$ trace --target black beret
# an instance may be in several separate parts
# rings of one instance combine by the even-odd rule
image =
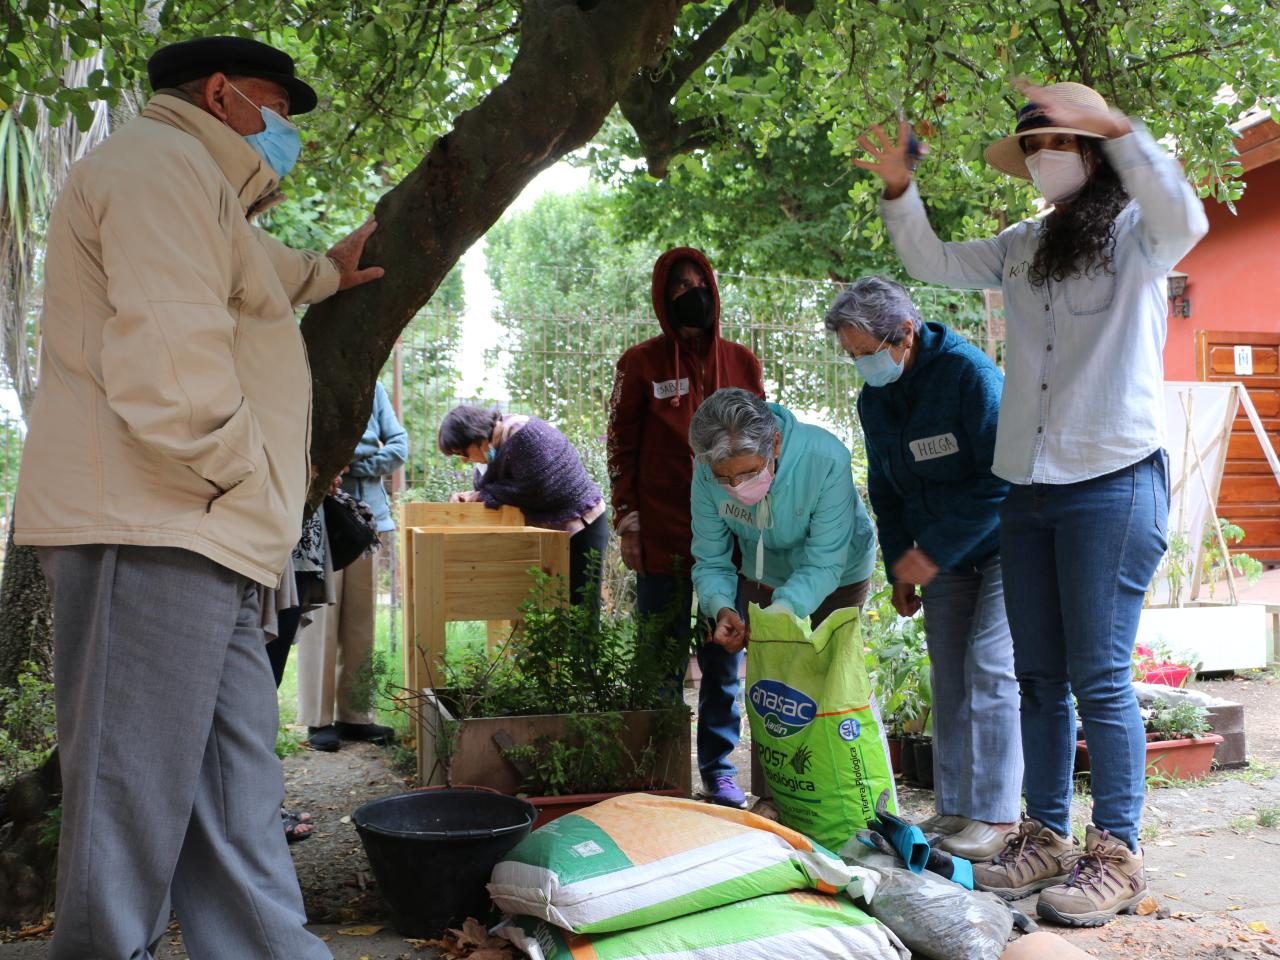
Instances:
[[[154,53],[147,62],[148,77],[153,90],[175,87],[190,81],[204,78],[218,72],[233,76],[260,78],[277,83],[286,89],[290,98],[289,114],[294,115],[310,112],[317,105],[317,95],[311,87],[296,77],[293,60],[289,55],[268,45],[252,39],[228,36],[215,36],[192,39],[164,46]]]

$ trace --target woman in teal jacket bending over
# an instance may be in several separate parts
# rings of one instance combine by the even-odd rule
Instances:
[[[801,423],[787,410],[740,388],[715,391],[698,409],[691,423],[689,441],[696,459],[691,491],[693,582],[701,611],[716,622],[711,641],[732,653],[740,652],[747,641],[746,604],[783,608],[818,625],[834,610],[863,606],[874,566],[876,545],[874,529],[852,480],[850,453],[837,437],[818,427]],[[738,739],[741,718],[736,705],[723,726],[698,725],[698,756],[714,761],[714,773],[703,772],[708,779],[735,772],[728,758]],[[733,566],[735,545],[741,552],[741,573]]]
[[[865,600],[875,558],[875,532],[852,480],[850,454],[840,440],[822,428],[801,423],[787,410],[738,388],[718,390],[700,407],[690,426],[690,443],[697,461],[692,487],[693,579],[702,611],[717,622],[712,641],[734,651],[746,643],[745,610],[747,602],[783,607],[817,625],[836,609],[861,606]],[[732,562],[735,544],[741,551],[741,577]]]

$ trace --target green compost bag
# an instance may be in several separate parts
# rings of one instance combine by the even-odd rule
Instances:
[[[875,817],[877,799],[888,790],[890,812],[896,812],[896,793],[885,738],[865,667],[858,609],[836,610],[812,633],[807,621],[787,612],[767,612],[752,603],[749,609],[750,632],[747,659],[747,707],[756,758],[770,787],[782,823],[835,850]]]
[[[535,917],[514,917],[496,932],[520,948],[530,960],[763,960],[908,960],[910,954],[895,934],[843,897],[798,892],[762,896],[635,929],[603,934],[573,934]]]

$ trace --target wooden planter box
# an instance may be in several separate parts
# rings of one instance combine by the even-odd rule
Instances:
[[[502,752],[509,747],[532,744],[541,737],[562,738],[566,732],[567,714],[457,719],[449,705],[448,691],[425,690],[421,703],[420,757],[423,761],[421,776],[423,785],[451,784],[487,787],[512,795],[519,793],[524,778]],[[691,728],[684,706],[676,706],[682,717],[675,735],[658,743],[654,765],[646,779],[649,783],[664,784],[678,796],[691,797]],[[633,755],[640,756],[667,710],[622,711],[625,743]],[[453,731],[451,757],[445,738]]]
[[[1169,741],[1148,740],[1146,755],[1146,775],[1162,775],[1171,779],[1188,780],[1200,780],[1210,772],[1217,746],[1223,742],[1223,736],[1211,733],[1198,738]],[[1083,772],[1091,769],[1086,741],[1080,740],[1077,744],[1075,772]]]

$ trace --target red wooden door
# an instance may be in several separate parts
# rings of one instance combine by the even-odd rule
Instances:
[[[1280,564],[1280,486],[1263,454],[1262,447],[1244,410],[1240,409],[1234,422],[1220,494],[1218,514],[1245,529],[1245,538],[1238,549],[1270,565]],[[1197,366],[1199,378],[1205,381],[1239,381],[1244,384],[1274,449],[1280,450],[1280,333],[1197,331]],[[1252,373],[1240,372],[1237,353],[1240,348],[1247,348],[1246,357],[1252,368]]]

